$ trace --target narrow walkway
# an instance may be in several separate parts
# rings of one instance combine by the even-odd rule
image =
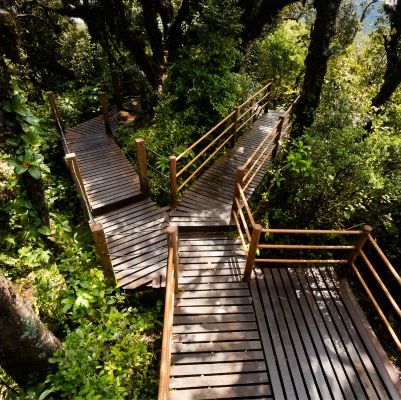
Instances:
[[[185,193],[177,209],[170,213],[171,222],[194,232],[180,232],[180,253],[181,273],[174,311],[172,367],[169,398],[174,399],[322,399],[401,399],[396,387],[397,378],[391,375],[388,358],[372,334],[369,326],[359,308],[338,281],[332,270],[323,266],[318,269],[272,268],[256,269],[250,284],[242,282],[245,256],[237,240],[220,231],[228,228],[236,168],[245,162],[277,121],[279,113],[270,110],[240,140],[226,155],[216,160],[205,174]],[[119,285],[125,289],[134,289],[149,283],[156,287],[163,286],[166,266],[167,248],[165,228],[170,221],[168,210],[159,208],[140,192],[138,176],[113,139],[106,134],[101,116],[66,131],[67,152],[75,152],[95,221],[103,226],[113,268]],[[246,193],[249,198],[268,168],[267,162],[259,171],[257,177]],[[113,118],[113,128],[118,122]]]
[[[112,137],[106,134],[102,115],[66,130],[65,135],[68,148],[64,151],[75,153],[83,181],[94,216],[94,221],[103,225],[114,273],[119,287],[126,289],[134,289],[150,283],[154,287],[164,286],[167,255],[167,245],[165,229],[169,222],[192,229],[197,227],[220,226],[225,227],[229,224],[236,170],[238,166],[242,165],[268,134],[282,113],[271,110],[256,122],[253,127],[244,134],[235,146],[213,162],[209,170],[185,192],[182,201],[175,210],[169,212],[168,208],[160,208],[149,198],[144,198],[140,189],[139,177],[131,164]],[[247,196],[251,195],[262,178],[270,163],[266,162],[247,191]],[[113,130],[119,126],[117,118],[114,114],[111,119]]]
[[[182,235],[179,243],[181,271],[174,312],[172,365],[171,372],[171,386],[170,399],[184,400],[188,399],[253,398],[262,399],[271,398],[270,382],[250,291],[247,283],[241,282],[245,259],[238,241],[228,238],[221,233],[188,234]]]
[[[129,161],[123,153],[112,137],[106,134],[102,115],[65,130],[65,136],[68,148],[65,148],[66,153],[75,153],[87,196],[94,215],[99,214],[105,210],[118,207],[122,205],[139,199],[142,195],[139,183],[139,178]],[[113,130],[119,126],[115,114],[111,119]]]
[[[125,289],[134,289],[140,286],[150,283],[155,287],[163,285],[165,273],[167,253],[167,244],[165,230],[168,218],[166,213],[167,209],[161,209],[149,198],[145,198],[141,192],[139,178],[132,165],[111,136],[107,135],[102,116],[99,116],[66,130],[65,135],[68,148],[65,152],[75,152],[79,168],[90,205],[94,215],[94,222],[102,224],[104,231],[114,272],[119,286]],[[119,125],[115,114],[111,117],[112,129],[117,129]]]
[[[246,162],[246,161],[271,131],[283,113],[269,110],[269,112],[258,119],[250,130],[246,132],[232,149],[228,150],[226,154],[215,161],[211,166],[184,194],[176,210],[170,213],[171,222],[175,225],[183,227],[218,227],[229,225],[237,168]],[[249,198],[261,181],[270,163],[266,162],[260,169],[245,194]],[[274,146],[271,141],[268,146]],[[265,148],[262,147],[259,152]]]

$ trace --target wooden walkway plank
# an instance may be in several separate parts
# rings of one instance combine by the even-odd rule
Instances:
[[[180,236],[180,263],[189,269],[183,269],[179,279],[179,291],[175,300],[173,334],[173,349],[170,388],[170,398],[233,398],[242,399],[245,393],[253,398],[271,398],[270,381],[263,353],[251,295],[247,284],[241,282],[241,271],[236,268],[223,268],[230,265],[235,266],[242,263],[236,257],[243,257],[237,241],[225,238],[223,234],[205,234]],[[197,269],[201,266],[209,266],[210,270]]]

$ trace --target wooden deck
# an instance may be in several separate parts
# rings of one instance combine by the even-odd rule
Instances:
[[[170,223],[181,226],[179,249],[181,272],[174,308],[172,357],[169,399],[358,399],[399,399],[399,380],[355,301],[329,267],[309,268],[257,268],[250,284],[242,281],[246,257],[238,240],[223,232],[229,224],[236,170],[259,145],[281,114],[270,111],[257,121],[254,127],[244,134],[235,147],[214,162],[209,169],[183,194],[182,200],[175,211],[159,208],[141,193],[138,175],[112,138],[106,134],[102,119],[98,117],[66,131],[68,152],[75,152],[96,223],[102,224],[114,273],[120,286],[125,289],[134,289],[149,283],[156,287],[163,286],[168,252],[165,228]],[[246,192],[248,198],[262,179],[267,167],[266,162]],[[118,125],[113,118],[113,128]]]
[[[99,116],[66,130],[65,134],[68,150],[65,145],[65,152],[75,152],[79,168],[91,208],[94,215],[94,222],[102,224],[104,231],[113,269],[118,285],[126,289],[133,289],[149,283],[156,287],[163,285],[165,272],[167,245],[165,230],[168,220],[167,209],[161,209],[152,201],[148,198],[144,198],[141,192],[139,178],[131,163],[126,157],[112,137],[106,134],[103,117]],[[115,114],[111,119],[113,130],[119,126]]]
[[[234,147],[214,162],[210,167],[183,195],[181,200],[176,209],[170,213],[171,223],[183,228],[194,227],[216,227],[230,225],[230,212],[232,207],[234,186],[236,177],[236,169],[244,163],[271,131],[278,119],[284,112],[270,111],[257,120],[253,127],[242,136]],[[247,189],[245,195],[249,198],[262,179],[270,163],[266,162],[260,169],[252,183]],[[272,140],[268,146],[273,146]]]
[[[112,137],[106,134],[103,118],[99,116],[68,129],[64,132],[68,148],[64,151],[76,154],[78,164],[89,201],[92,210],[95,215],[100,213],[104,210],[117,207],[123,204],[137,200],[142,195],[139,184],[139,178],[129,161],[123,153]],[[117,129],[118,125],[115,115],[112,119],[112,127]]]
[[[203,234],[187,234],[179,240],[181,272],[174,310],[173,345],[170,399],[176,399],[259,398],[271,398],[271,384],[266,364],[250,291],[247,283],[242,282],[242,272],[244,265],[244,257],[238,241],[226,237],[221,233],[207,233]]]
[[[256,279],[249,282],[272,385],[272,389],[275,398],[304,399],[399,399],[400,396],[383,364],[383,354],[379,355],[378,351],[366,325],[362,323],[358,310],[358,306],[348,294],[343,283],[340,284],[331,267],[318,268],[265,268],[256,270]]]

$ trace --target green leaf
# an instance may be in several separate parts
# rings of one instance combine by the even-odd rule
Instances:
[[[54,387],[53,388],[47,389],[44,391],[43,391],[38,400],[43,400],[50,394],[56,391],[58,389]]]
[[[39,167],[33,166],[28,169],[29,174],[35,179],[40,179],[41,175]]]
[[[48,227],[43,225],[44,226],[41,226],[38,230],[38,232],[46,236],[50,235],[51,233]]]
[[[18,175],[20,175],[27,171],[28,168],[24,167],[24,166],[19,164],[15,164],[15,173]]]

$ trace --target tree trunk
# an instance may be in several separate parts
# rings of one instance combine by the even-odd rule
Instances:
[[[371,105],[378,108],[382,106],[388,102],[395,91],[401,83],[401,55],[399,60],[387,75],[385,75],[384,80],[381,87],[379,91],[376,95],[372,100]]]
[[[372,100],[371,105],[378,108],[382,106],[387,102],[388,102],[395,91],[401,83],[401,0],[398,0],[394,7],[387,4],[383,7],[390,21],[390,32],[388,36],[384,36],[387,63],[382,85],[379,91]]]
[[[60,341],[54,336],[40,320],[29,306],[16,291],[11,283],[4,277],[0,275],[0,364],[5,371],[21,386],[26,385],[30,376],[44,377],[47,373],[49,368],[48,359],[61,345]]]
[[[304,128],[311,126],[313,122],[315,113],[319,103],[325,75],[326,75],[328,61],[330,57],[330,43],[335,34],[336,28],[336,20],[341,0],[334,0],[329,2],[322,0],[315,0],[314,5],[316,9],[316,17],[311,34],[311,39],[307,55],[305,61],[305,74],[302,88],[299,100],[295,107],[294,113],[295,117],[294,124],[293,136],[296,137],[302,134]]]

